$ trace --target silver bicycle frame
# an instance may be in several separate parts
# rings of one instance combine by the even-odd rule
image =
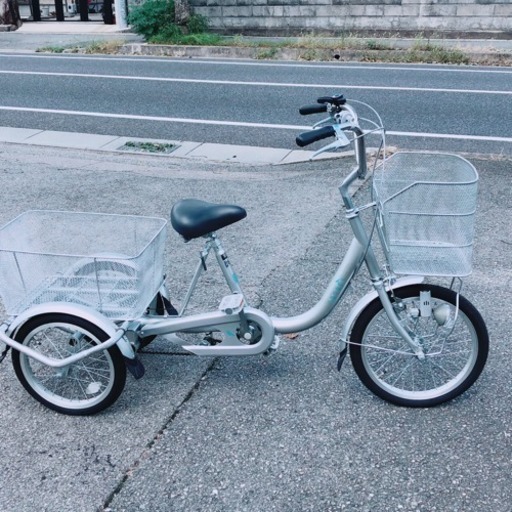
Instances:
[[[299,315],[285,318],[271,317],[270,321],[276,333],[281,334],[299,332],[315,326],[329,315],[342,298],[350,283],[364,261],[370,274],[371,281],[389,319],[395,330],[410,346],[416,355],[422,357],[422,350],[417,341],[412,339],[400,322],[394,310],[386,289],[386,284],[377,259],[372,248],[370,238],[359,215],[360,211],[353,203],[349,190],[351,185],[359,178],[363,179],[367,174],[364,134],[357,126],[353,126],[355,149],[357,166],[345,179],[340,187],[340,191],[346,210],[346,215],[354,235],[346,254],[319,301],[309,310]],[[231,266],[228,257],[215,233],[206,236],[207,240],[179,315],[182,316],[189,302],[200,276],[206,269],[206,260],[212,249],[228,286],[233,294],[243,294],[238,278]],[[166,319],[143,319],[141,334],[145,336],[159,334],[178,332],[180,320],[175,317]],[[203,324],[199,314],[197,323],[188,332],[205,332],[214,325],[208,324],[207,317]],[[220,347],[199,347],[193,350],[187,345],[186,350],[212,355],[219,354]],[[253,346],[241,343],[247,351]],[[231,351],[227,350],[225,354],[230,355]]]

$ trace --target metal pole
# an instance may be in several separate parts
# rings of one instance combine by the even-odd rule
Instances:
[[[118,29],[125,29],[128,27],[127,18],[127,9],[125,0],[114,0],[115,12],[116,26],[117,24]]]

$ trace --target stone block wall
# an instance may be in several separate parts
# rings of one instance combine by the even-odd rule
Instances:
[[[512,0],[189,0],[195,12],[206,16],[209,20],[212,29],[226,33],[294,35],[308,33],[328,33],[333,35],[352,32],[425,32],[512,33]]]

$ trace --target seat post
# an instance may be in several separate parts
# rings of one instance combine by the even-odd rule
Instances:
[[[232,293],[238,293],[244,295],[240,285],[238,276],[231,266],[228,256],[223,247],[220,241],[217,237],[216,233],[210,233],[209,238],[213,244],[213,248],[219,265],[222,271],[226,281]]]

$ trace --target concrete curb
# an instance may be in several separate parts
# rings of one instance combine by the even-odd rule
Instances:
[[[18,128],[0,127],[0,142],[89,150],[172,158],[180,158],[206,162],[233,163],[252,165],[284,165],[310,161],[315,151],[295,150],[283,148],[260,147],[237,145],[205,143],[186,141],[178,141],[123,137],[112,135],[103,135]],[[125,145],[129,142],[159,145],[176,146],[170,152],[154,151],[146,151],[139,149],[131,149]],[[326,153],[315,158],[315,160],[337,158],[341,153]]]
[[[326,48],[292,48],[254,47],[161,45],[142,43],[131,43],[123,45],[119,52],[126,55],[163,56],[185,58],[228,58],[266,60],[291,60],[349,62],[353,61],[368,62],[384,61],[388,62],[407,63],[408,48],[398,48],[386,50],[374,50],[368,49],[360,50],[354,49],[338,50],[334,45],[332,49]],[[458,48],[447,48],[453,50],[459,50],[462,56],[466,56],[470,64],[485,65],[512,66],[512,54],[506,51],[488,49],[474,50],[462,46]],[[428,62],[429,52],[420,50],[414,51],[415,59],[413,63]]]

